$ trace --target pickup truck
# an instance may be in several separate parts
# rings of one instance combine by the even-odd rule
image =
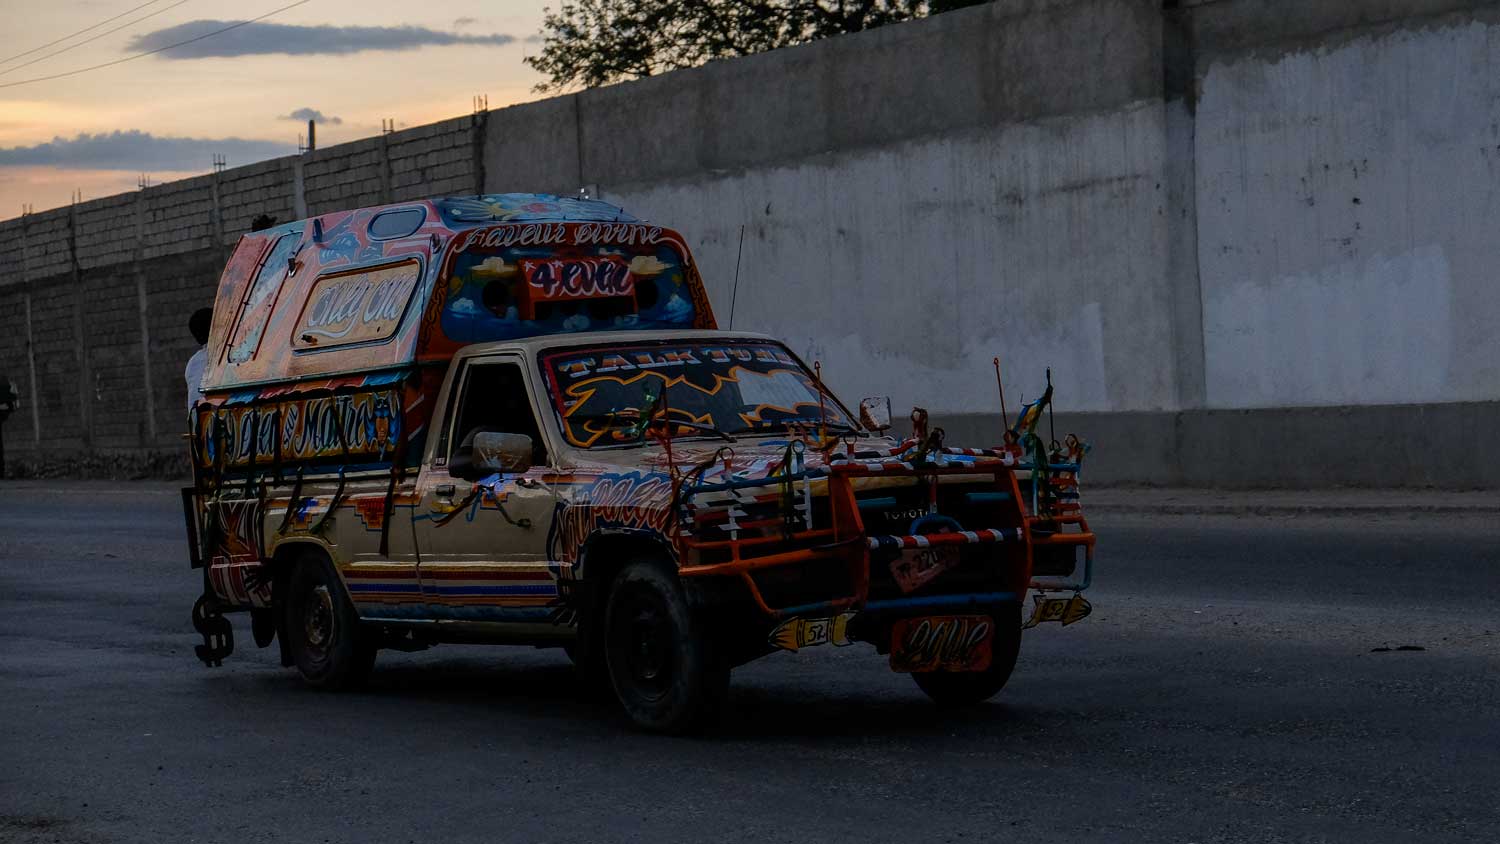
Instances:
[[[940,704],[973,704],[997,694],[1014,669],[1023,629],[1046,620],[1070,623],[1086,615],[1095,541],[1078,504],[1077,476],[1085,447],[1073,436],[1044,448],[1036,429],[1052,393],[1026,406],[995,448],[956,448],[917,410],[908,436],[892,437],[889,401],[868,398],[853,411],[787,346],[763,334],[718,330],[684,239],[599,201],[507,193],[340,212],[245,236],[220,281],[203,401],[193,413],[194,484],[183,491],[191,558],[205,585],[193,612],[200,660],[215,666],[234,649],[226,612],[247,611],[257,645],[279,644],[282,661],[314,686],[342,690],[364,682],[380,649],[419,650],[444,642],[492,642],[564,649],[590,687],[611,691],[635,725],[675,733],[708,724],[726,699],[731,668],[772,652],[865,644]]]

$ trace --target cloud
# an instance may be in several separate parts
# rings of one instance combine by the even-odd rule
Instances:
[[[209,170],[215,153],[224,155],[231,167],[297,152],[293,145],[274,141],[236,138],[205,138],[159,137],[137,130],[95,134],[81,133],[72,138],[55,137],[52,141],[29,146],[0,148],[0,166],[45,166],[49,167],[132,170]]]
[[[507,264],[503,257],[493,256],[486,259],[471,269],[470,274],[475,277],[507,277],[514,276],[518,269],[517,265]]]
[[[476,45],[503,45],[512,43],[517,39],[507,34],[473,35],[445,32],[414,26],[311,26],[256,22],[246,24],[213,37],[165,50],[157,55],[169,59],[183,59],[282,54],[290,55],[345,54],[367,51],[410,50],[425,46]],[[129,52],[151,51],[224,28],[234,22],[217,20],[196,20],[133,37],[127,47]]]
[[[288,114],[280,117],[279,119],[305,122],[309,120],[322,124],[340,125],[343,121],[340,117],[324,115],[320,110],[304,107],[295,110]]]
[[[452,25],[456,28],[471,25],[477,23],[477,19],[473,17],[468,17],[466,16],[457,18],[454,20]]]
[[[629,266],[630,272],[634,275],[645,278],[655,277],[667,269],[668,265],[653,256],[643,256],[635,256],[630,262]]]

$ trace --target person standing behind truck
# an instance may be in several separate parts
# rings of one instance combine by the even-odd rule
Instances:
[[[200,308],[192,314],[189,320],[189,329],[199,346],[187,363],[184,374],[187,391],[187,408],[190,415],[197,402],[203,398],[202,382],[206,361],[206,344],[208,340],[212,319],[212,308]]]

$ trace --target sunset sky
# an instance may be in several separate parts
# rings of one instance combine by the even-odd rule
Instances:
[[[470,112],[473,94],[488,94],[491,109],[540,97],[531,88],[541,79],[521,59],[536,50],[545,0],[443,0],[421,3],[386,0],[311,0],[257,22],[177,48],[67,78],[18,85],[14,83],[96,65],[177,43],[285,6],[296,0],[0,0],[0,113],[0,220],[20,215],[24,203],[39,211],[65,204],[76,189],[86,200],[134,189],[143,173],[155,184],[209,171],[214,153],[224,154],[230,167],[294,152],[310,112],[322,117],[317,129],[319,147],[379,133],[383,117],[409,127]],[[44,49],[34,49],[88,27],[95,27]]]

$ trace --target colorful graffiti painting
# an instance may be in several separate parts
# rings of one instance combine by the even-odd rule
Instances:
[[[199,435],[205,446],[200,460],[205,467],[220,465],[243,466],[254,460],[265,466],[275,459],[290,462],[349,457],[376,461],[389,460],[401,435],[402,419],[394,410],[400,400],[398,389],[387,389],[356,394],[287,399],[265,404],[233,406],[198,416]]]
[[[208,556],[207,580],[214,593],[221,600],[236,605],[267,606],[271,599],[271,585],[263,576],[262,560],[263,538],[262,509],[258,500],[214,502],[209,511],[210,523],[213,527]]]
[[[548,223],[501,225],[464,233],[454,247],[441,323],[443,332],[451,341],[476,342],[542,334],[618,328],[686,328],[703,322],[695,286],[696,276],[680,237],[661,228],[630,224]]]
[[[658,343],[591,347],[543,356],[542,361],[554,399],[554,408],[570,443],[583,447],[621,443],[640,438],[639,430],[626,423],[640,418],[658,400],[660,417],[729,434],[790,429],[794,425],[823,425],[848,431],[854,427],[843,407],[820,391],[808,373],[782,345],[763,342],[715,343],[664,346]]]

